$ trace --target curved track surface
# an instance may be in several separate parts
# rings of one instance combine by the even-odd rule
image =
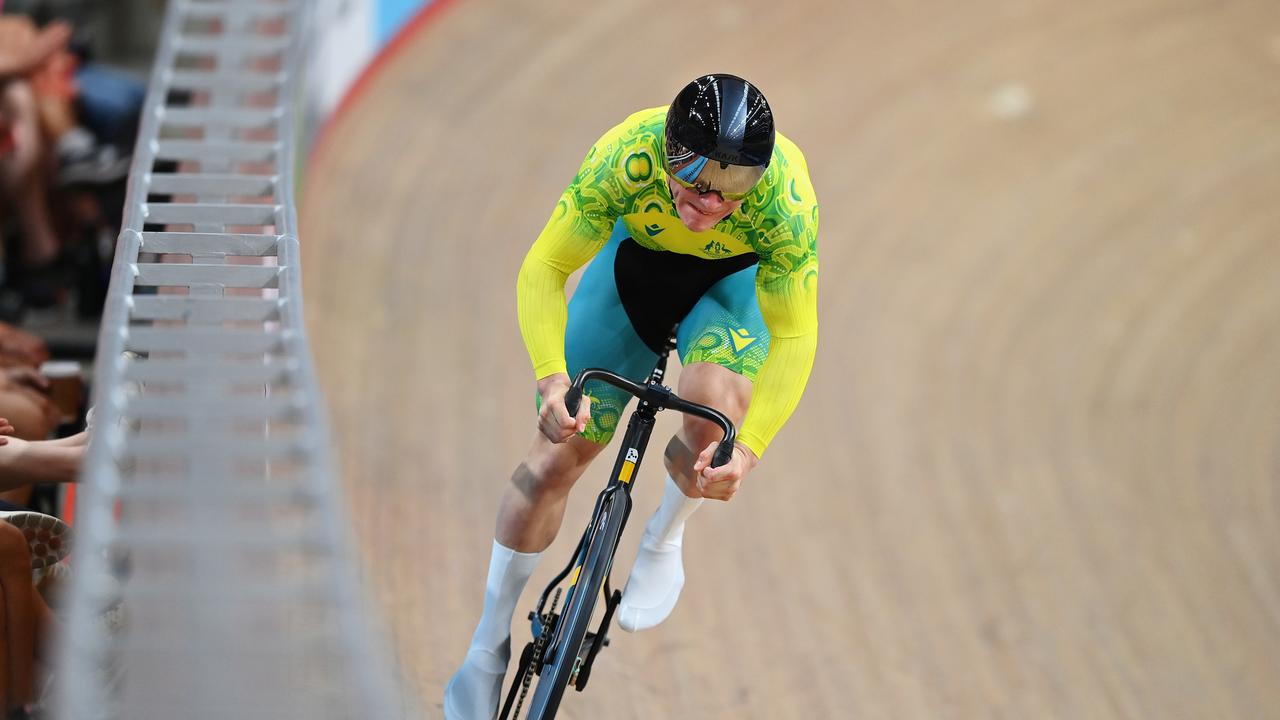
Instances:
[[[1270,0],[911,3],[707,3],[681,17],[646,2],[584,4],[559,0],[528,4],[457,2],[402,48],[330,130],[309,171],[302,219],[309,319],[370,586],[397,646],[408,698],[437,717],[443,684],[463,655],[480,604],[497,497],[533,434],[533,382],[515,320],[514,278],[523,255],[592,140],[632,110],[663,103],[692,75],[726,68],[754,79],[771,98],[782,128],[806,151],[823,208],[820,352],[806,400],[734,502],[701,510],[686,535],[686,593],[669,623],[641,636],[616,633],[585,693],[568,698],[566,718],[1275,718],[1280,702],[1280,83],[1280,6]],[[517,643],[535,590],[566,557],[608,468],[601,462],[575,492],[563,531],[517,611]],[[651,459],[636,489],[641,517],[659,498],[661,466]],[[640,532],[636,523],[618,558],[623,578]]]

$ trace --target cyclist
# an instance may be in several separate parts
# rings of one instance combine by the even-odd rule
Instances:
[[[801,151],[775,130],[771,108],[757,88],[735,75],[700,76],[681,90],[670,106],[639,111],[605,134],[592,148],[523,262],[517,285],[519,323],[537,378],[539,432],[501,501],[486,585],[484,608],[464,662],[446,688],[444,706],[448,720],[472,720],[495,716],[510,652],[510,623],[516,604],[540,554],[557,535],[570,488],[613,436],[629,396],[603,383],[588,383],[578,415],[570,416],[563,401],[573,371],[600,366],[643,383],[675,325],[682,368],[677,394],[721,410],[741,429],[731,461],[718,468],[708,467],[721,431],[711,423],[687,416],[664,452],[668,476],[661,505],[648,523],[616,619],[628,632],[655,626],[671,613],[684,582],[681,552],[684,523],[706,498],[729,501],[795,407],[806,384],[816,348],[816,307],[818,206]],[[567,305],[564,289],[568,275],[593,259]]]

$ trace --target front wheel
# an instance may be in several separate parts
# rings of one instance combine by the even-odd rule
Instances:
[[[559,620],[562,625],[554,657],[542,669],[529,711],[528,720],[549,720],[554,717],[567,687],[579,668],[582,647],[601,588],[610,568],[624,513],[624,504],[610,501],[600,516],[577,577],[571,580],[570,594]]]

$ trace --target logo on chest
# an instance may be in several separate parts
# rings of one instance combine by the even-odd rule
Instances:
[[[702,249],[704,254],[713,257],[724,257],[732,254],[732,251],[722,243],[716,240],[712,240],[705,245]]]

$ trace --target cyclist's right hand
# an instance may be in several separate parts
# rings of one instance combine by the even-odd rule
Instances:
[[[556,373],[538,381],[538,390],[542,398],[538,423],[540,432],[554,443],[563,443],[576,434],[583,431],[590,417],[590,399],[584,393],[576,417],[569,414],[565,404],[565,395],[571,386],[569,376],[563,373]]]

